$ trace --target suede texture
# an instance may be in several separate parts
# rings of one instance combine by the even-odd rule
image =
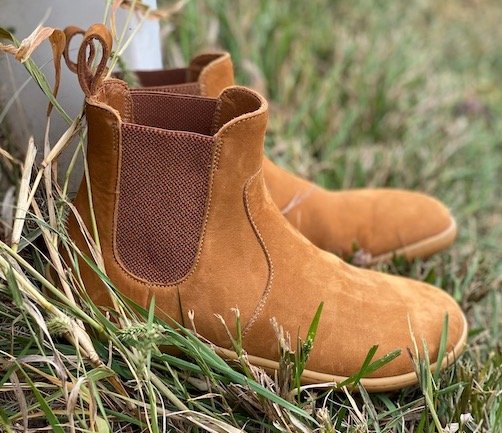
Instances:
[[[448,209],[438,200],[426,194],[396,189],[372,189],[329,191],[298,177],[279,167],[264,156],[264,177],[272,198],[291,224],[318,247],[346,258],[350,257],[355,251],[361,249],[372,257],[382,257],[402,249],[400,253],[410,259],[427,256],[450,245],[454,240],[456,232],[453,219]],[[139,82],[149,90],[186,93],[192,91],[204,96],[217,97],[224,88],[234,84],[234,76],[232,62],[228,53],[207,53],[194,58],[184,74],[187,80],[184,88],[180,88],[179,75],[176,82],[170,70],[137,72]],[[407,251],[407,247],[429,240],[442,235],[443,239]],[[153,75],[155,86],[151,86]]]
[[[258,350],[259,340],[273,339],[274,335],[266,319],[273,316],[295,340],[297,335],[305,339],[310,321],[316,310],[320,301],[324,302],[323,314],[317,337],[319,343],[315,345],[308,368],[315,371],[330,372],[336,371],[340,376],[349,376],[361,366],[369,348],[373,345],[379,345],[375,360],[397,348],[402,349],[402,355],[373,374],[372,378],[397,375],[412,370],[405,348],[413,348],[407,318],[418,341],[426,341],[431,359],[436,360],[440,340],[441,324],[445,314],[449,314],[449,351],[453,348],[463,332],[462,314],[456,302],[439,289],[419,282],[350,266],[333,255],[315,247],[289,225],[280,224],[282,217],[271,201],[261,175],[252,180],[246,197],[252,217],[270,256],[271,266],[276,270],[276,277],[267,296],[267,300],[253,324],[248,325],[245,334],[245,342],[250,354]],[[275,348],[269,348],[270,352],[265,357],[273,356]]]
[[[452,350],[462,338],[464,327],[463,314],[453,299],[438,289],[423,283],[353,267],[315,246],[288,223],[274,202],[265,185],[263,162],[263,146],[268,114],[267,102],[253,91],[238,87],[227,88],[218,98],[214,114],[208,196],[205,201],[204,223],[192,268],[183,278],[170,285],[153,284],[137,277],[120,262],[116,244],[117,206],[120,201],[122,122],[133,122],[134,116],[129,89],[119,80],[106,80],[93,95],[85,100],[89,131],[87,152],[94,206],[106,272],[117,288],[126,296],[146,308],[155,295],[158,316],[171,319],[190,327],[192,311],[197,332],[218,347],[231,348],[228,336],[217,314],[222,316],[232,333],[236,336],[234,308],[239,309],[244,336],[244,348],[251,355],[277,361],[279,356],[277,340],[270,322],[274,316],[294,340],[297,334],[304,337],[319,303],[325,302],[315,346],[307,365],[308,370],[339,376],[348,376],[358,371],[370,347],[379,344],[377,356],[395,349],[402,349],[402,355],[372,375],[375,377],[391,377],[414,371],[405,350],[413,347],[408,328],[408,317],[418,340],[427,344],[432,363],[436,359],[444,315],[449,314],[448,350]],[[98,303],[107,304],[106,290],[84,265],[82,273],[88,294]],[[88,228],[90,220],[85,183],[79,191],[75,204]],[[68,231],[80,248],[87,249],[75,220],[70,218]],[[177,96],[166,93],[167,103],[175,104]],[[146,171],[150,161],[141,160]],[[162,202],[159,202],[159,217],[162,217]],[[141,145],[149,145],[145,138]],[[144,224],[158,224],[155,220]],[[201,104],[208,100],[200,97]]]
[[[436,235],[448,229],[452,223],[452,217],[447,208],[435,198],[422,193],[396,189],[361,189],[341,191],[329,191],[294,175],[279,167],[266,158],[264,164],[267,186],[274,201],[290,223],[320,248],[344,257],[350,256],[356,248],[360,248],[374,256],[385,254]]]

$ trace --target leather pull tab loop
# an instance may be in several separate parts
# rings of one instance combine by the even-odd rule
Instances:
[[[113,41],[111,34],[104,24],[94,24],[85,32],[84,37],[79,50],[76,68],[79,81],[83,91],[87,97],[92,96],[102,81],[107,71],[106,65],[110,55]],[[102,51],[102,55],[98,65],[94,72],[92,68],[92,64],[95,58],[96,53],[95,40],[101,45]]]
[[[76,35],[80,35],[84,36],[86,32],[82,29],[76,26],[69,26],[64,29],[64,31],[66,38],[66,42],[63,54],[67,66],[73,73],[77,74],[77,63],[72,61],[70,57],[70,46],[71,42]],[[93,44],[89,46],[91,51],[89,56],[91,65],[94,60],[95,54],[95,48]]]

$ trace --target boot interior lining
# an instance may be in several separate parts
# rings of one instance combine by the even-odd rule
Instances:
[[[185,84],[191,81],[196,81],[190,79],[190,72],[188,68],[179,68],[181,69],[159,70],[147,70],[143,71],[139,70],[134,72],[138,80],[139,84],[143,87],[152,87]]]
[[[142,125],[170,130],[187,131],[212,136],[224,125],[233,119],[248,113],[254,112],[260,108],[261,102],[254,94],[241,88],[230,88],[223,92],[218,99],[197,96],[135,91],[130,93],[132,104],[132,118],[134,122]]]
[[[131,92],[132,108],[132,118],[134,123],[147,126],[170,130],[193,132],[210,136],[217,104],[215,99],[164,93],[142,92]]]

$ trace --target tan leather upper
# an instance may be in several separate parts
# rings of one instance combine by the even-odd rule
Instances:
[[[346,376],[358,371],[370,347],[379,344],[378,357],[398,347],[404,351],[412,345],[408,329],[408,317],[419,342],[423,338],[427,344],[432,361],[436,358],[444,315],[449,314],[449,350],[458,342],[464,330],[463,315],[454,300],[440,290],[422,283],[352,267],[334,256],[315,247],[286,221],[274,203],[265,186],[263,172],[263,143],[267,120],[267,103],[259,95],[245,88],[228,88],[218,99],[215,114],[209,189],[205,204],[204,224],[194,264],[185,277],[170,285],[156,284],[137,277],[120,260],[121,253],[117,248],[117,208],[121,198],[121,156],[125,131],[124,120],[134,120],[134,108],[127,86],[118,80],[106,80],[94,96],[87,98],[86,109],[89,131],[87,151],[93,201],[106,271],[118,290],[145,307],[155,295],[158,314],[188,326],[188,311],[194,311],[197,331],[217,346],[230,347],[224,328],[215,314],[221,314],[234,333],[234,307],[239,309],[244,332],[244,348],[252,355],[274,360],[278,358],[277,343],[270,321],[273,316],[293,336],[304,336],[320,301],[325,303],[316,343],[307,368],[322,373]],[[87,291],[98,304],[107,304],[107,296],[98,278],[82,265]],[[375,377],[395,376],[413,371],[406,353],[375,373]],[[86,190],[83,184],[74,203],[88,225],[90,219]],[[78,228],[72,218],[69,227],[70,235],[84,248]],[[156,231],[162,218],[162,202],[158,202],[159,221],[144,220],[144,224]],[[165,94],[166,104],[175,103],[180,96]],[[153,160],[138,161],[147,173]],[[141,139],[137,145],[148,146],[148,140]],[[158,187],[162,189],[162,179],[158,179]]]
[[[331,376],[346,377],[359,371],[370,347],[378,345],[377,358],[395,349],[402,349],[402,355],[372,374],[375,379],[406,375],[414,371],[405,350],[413,347],[408,325],[413,329],[422,354],[421,342],[426,343],[431,362],[436,361],[444,316],[449,316],[446,350],[451,351],[464,341],[466,329],[464,316],[455,301],[441,290],[423,283],[353,267],[313,245],[284,218],[265,185],[263,149],[268,112],[267,103],[259,94],[243,87],[228,87],[217,99],[160,92],[130,91],[124,82],[116,79],[102,80],[102,73],[86,75],[84,84],[90,92],[86,99],[88,130],[87,157],[93,208],[105,270],[115,287],[128,298],[146,308],[154,297],[158,317],[190,327],[192,311],[197,332],[218,347],[230,348],[230,341],[217,315],[221,315],[232,333],[236,337],[234,309],[239,309],[245,350],[252,356],[275,362],[279,356],[277,340],[270,321],[274,317],[295,340],[297,335],[304,337],[319,304],[325,303],[316,341],[307,366],[310,371]],[[81,259],[79,267],[86,291],[97,305],[110,305],[107,289],[99,277]],[[74,202],[88,231],[93,226],[87,188],[84,180]],[[89,249],[75,217],[69,217],[68,232],[80,250],[89,255]],[[179,215],[173,216],[172,209],[189,210],[187,217],[195,220],[180,231]],[[177,272],[167,272],[150,266],[173,268]],[[82,51],[91,37],[85,34]],[[204,148],[194,149],[196,142]],[[78,72],[83,67],[79,59]]]
[[[267,186],[275,202],[289,221],[305,236],[319,247],[343,257],[350,256],[359,247],[375,256],[382,255],[441,233],[452,225],[452,217],[447,208],[435,198],[422,193],[397,189],[359,189],[336,191],[329,191],[290,173],[264,158]]]

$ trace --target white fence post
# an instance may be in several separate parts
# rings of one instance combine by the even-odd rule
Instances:
[[[128,48],[125,54],[125,59],[128,65],[131,69],[144,70],[158,69],[162,68],[161,48],[160,39],[160,26],[158,21],[150,19],[144,21],[142,26],[135,36],[131,44]],[[157,7],[157,0],[143,0],[144,4],[149,6],[155,10]]]
[[[0,113],[11,99],[15,98],[6,118],[15,141],[22,150],[27,144],[29,136],[34,136],[37,148],[41,152],[46,120],[45,115],[47,99],[35,83],[31,81],[15,96],[17,92],[30,77],[23,66],[7,55],[0,52]],[[63,28],[69,25],[75,25],[86,29],[93,23],[103,21],[106,0],[87,0],[83,1],[65,0],[0,0],[0,26],[13,29],[16,37],[22,39],[30,34],[46,16],[45,26]],[[156,69],[162,67],[159,24],[157,20],[144,20],[141,28],[124,54],[124,60],[130,69]],[[75,75],[63,65],[60,88],[58,98],[62,106],[69,115],[74,116],[82,109],[83,95]],[[53,76],[52,53],[48,43],[43,43],[33,55],[33,59],[39,66],[43,66],[43,71],[50,80]],[[53,144],[66,129],[67,125],[57,112],[53,110],[50,139]],[[117,26],[121,28],[128,10],[119,10],[117,16]],[[71,152],[67,152],[60,161],[63,168],[67,165]],[[144,3],[156,9],[156,0],[144,0]],[[130,23],[129,32],[133,30],[136,23],[134,18]],[[77,172],[72,188],[74,190],[79,177]]]

